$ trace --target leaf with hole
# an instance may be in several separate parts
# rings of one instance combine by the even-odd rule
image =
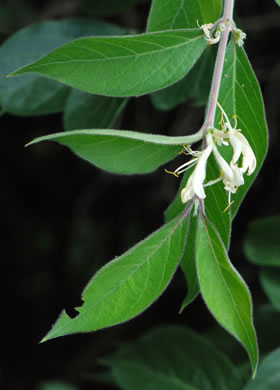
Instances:
[[[185,244],[186,236],[186,219],[181,216],[165,225],[121,256],[113,260],[100,269],[89,282],[82,295],[83,305],[77,308],[78,315],[71,319],[64,310],[53,327],[42,341],[73,333],[93,331],[121,323],[131,319],[145,310],[161,295],[171,280],[181,259]]]

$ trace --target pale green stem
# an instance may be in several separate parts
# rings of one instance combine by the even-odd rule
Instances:
[[[217,100],[218,98],[221,81],[226,50],[228,38],[232,27],[233,19],[234,0],[224,0],[224,6],[223,15],[221,19],[225,24],[225,29],[222,33],[218,49],[214,71],[213,75],[212,84],[209,97],[209,104],[207,113],[203,128],[207,129],[208,127],[212,127],[214,124],[215,115],[216,111],[216,104],[213,94]]]

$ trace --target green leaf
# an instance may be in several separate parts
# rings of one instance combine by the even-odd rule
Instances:
[[[128,100],[123,98],[112,98],[94,95],[91,95],[79,90],[73,89],[70,93],[66,102],[64,110],[63,121],[65,130],[73,130],[79,128],[85,129],[100,128],[104,129],[112,127],[117,118],[126,105]]]
[[[254,264],[268,266],[280,266],[280,216],[276,215],[277,216],[268,217],[252,221],[249,223],[247,232],[244,243],[244,251],[248,260]]]
[[[180,309],[180,313],[196,298],[199,293],[199,286],[197,277],[196,272],[195,245],[197,226],[197,219],[190,213],[189,221],[187,239],[186,246],[182,258],[180,265],[185,277],[187,286],[187,294],[182,304]],[[166,210],[164,214],[165,218],[165,223],[170,221],[181,213],[182,213],[186,206],[182,204],[181,200],[180,195],[181,190],[186,183],[187,178],[189,175],[189,171],[181,180],[180,188],[177,194],[175,199],[169,206]]]
[[[258,361],[258,349],[257,342],[252,320],[252,305],[249,291],[245,283],[241,277],[231,264],[224,246],[213,224],[205,217],[199,223],[204,227],[198,230],[197,239],[197,270],[201,293],[206,304],[216,320],[244,346],[248,353],[251,363],[253,373],[253,377],[256,372]]]
[[[105,362],[111,366],[116,381],[122,389],[129,390],[141,390],[145,389],[168,390],[234,390],[241,389],[241,384],[236,372],[226,355],[222,353],[213,345],[205,339],[189,329],[181,326],[167,326],[161,328],[155,329],[147,333],[140,339],[130,344],[124,345],[111,357]]]
[[[75,318],[71,318],[63,311],[51,330],[42,341],[73,333],[92,331],[118,324],[131,319],[145,310],[161,295],[171,280],[180,260],[184,249],[186,237],[186,222],[182,216],[165,225],[121,256],[113,260],[98,271],[88,284],[82,295],[83,305],[75,309],[80,313]]]
[[[280,311],[280,269],[270,268],[266,268],[262,267],[259,274],[262,287],[270,301],[276,310]]]
[[[200,137],[199,133],[193,136],[177,137],[173,137],[141,133],[123,130],[105,130],[79,130],[53,134],[37,138],[28,144],[29,145],[43,141],[48,140],[56,141],[71,148],[74,153],[96,166],[113,173],[128,174],[141,174],[148,173],[153,171],[163,164],[176,157],[181,148],[179,145],[183,144],[193,137]]]
[[[230,239],[231,223],[230,217],[229,213],[224,213],[223,211],[227,205],[227,196],[224,190],[223,186],[219,187],[215,185],[213,186],[209,186],[205,188],[206,197],[204,201],[206,214],[211,220],[215,226],[226,248],[228,248]],[[182,190],[186,184],[189,177],[193,170],[189,170],[185,172],[185,173],[181,181],[179,190],[174,200],[167,209],[165,213],[165,217],[169,220],[173,218],[183,211],[186,206],[182,204],[180,195]],[[213,156],[210,156],[208,160],[207,169],[207,176],[205,182],[207,182],[216,178],[217,178],[216,168]]]
[[[183,79],[169,87],[156,92],[151,95],[151,99],[154,107],[159,110],[167,111],[172,109],[179,105],[184,103],[188,100],[193,99],[193,105],[197,106],[201,106],[207,103],[214,67],[216,55],[216,47],[208,47],[191,70]]]
[[[186,244],[180,265],[185,277],[188,289],[187,294],[181,306],[180,313],[196,298],[199,293],[199,286],[196,272],[195,249],[195,245],[197,225],[197,218],[190,214],[189,219],[187,235],[187,240]],[[179,209],[176,209],[176,205],[178,208],[178,202],[173,202],[170,207],[166,210],[165,215],[165,223],[170,221],[182,212],[183,212],[184,208],[179,207]],[[180,207],[182,204],[180,202]]]
[[[232,40],[227,48],[220,90],[218,100],[221,105],[230,119],[235,115],[237,116],[238,126],[247,139],[255,154],[257,162],[257,166],[255,172],[250,176],[245,176],[245,184],[237,189],[239,190],[232,197],[234,202],[230,209],[233,218],[235,216],[241,203],[249,188],[253,182],[261,167],[267,151],[268,134],[264,111],[264,107],[260,88],[249,62],[244,49],[239,47]],[[221,152],[227,160],[232,157],[232,152],[231,148],[219,148]],[[220,109],[217,109],[215,119],[215,127],[220,128],[219,124],[221,117]],[[215,162],[212,165],[213,172],[216,171],[216,178],[220,174],[219,170],[214,166]],[[216,189],[220,187],[223,192],[223,182],[221,182],[212,187]]]
[[[193,216],[189,216],[189,223],[187,241],[180,265],[184,273],[186,279],[188,291],[186,296],[181,306],[180,313],[196,298],[200,291],[197,275],[196,268],[196,264],[195,243],[197,231],[197,218]]]
[[[221,16],[222,6],[222,0],[153,0],[148,20],[147,31],[152,32],[173,29],[193,28],[197,27],[197,22],[201,25],[207,23],[214,22]]]
[[[210,2],[206,0],[153,0],[147,26],[147,32],[166,30],[172,30],[184,28],[192,28],[197,27],[197,21],[199,21],[200,25],[214,21],[219,18],[222,8],[222,0],[214,0]],[[215,58],[216,48],[209,47],[203,54],[192,70],[180,81],[169,87],[155,93],[151,96],[154,107],[160,110],[170,110],[190,99],[194,99],[194,105],[202,105],[206,104],[210,88]]]
[[[279,7],[280,5],[280,0],[275,0],[278,5]]]
[[[10,76],[28,73],[34,73],[47,76],[68,85],[90,93],[111,96],[136,96],[146,94],[168,86],[179,80],[191,69],[202,53],[206,46],[206,42],[199,28],[184,30],[168,31],[128,36],[87,38],[77,39],[51,52],[37,61],[14,72]]]
[[[264,112],[264,108],[260,89],[256,78],[243,49],[238,47],[232,41],[227,47],[222,79],[219,96],[219,101],[230,119],[232,115],[237,115],[238,125],[248,140],[254,151],[257,161],[257,167],[254,173],[250,176],[245,178],[245,184],[238,189],[237,193],[233,196],[234,202],[230,209],[231,215],[228,212],[224,213],[226,207],[228,202],[227,195],[222,182],[206,188],[205,210],[206,214],[215,226],[226,248],[228,247],[230,238],[231,220],[231,216],[235,216],[242,201],[245,195],[256,176],[262,164],[266,154],[267,148],[267,139],[268,135]],[[207,176],[205,182],[218,178],[220,173],[214,158],[211,155],[207,164]],[[232,150],[229,148],[220,148],[221,152],[228,161],[232,155]],[[173,210],[177,209],[178,213],[182,208],[179,193],[175,201],[176,205],[172,206]],[[215,127],[219,128],[219,123],[221,116],[219,109],[217,109],[215,119]],[[191,173],[189,170],[184,177],[183,186]]]
[[[223,213],[221,205],[226,208],[226,201],[225,192],[222,187],[218,189],[213,186],[205,187],[206,192],[205,207],[206,215],[210,216],[216,224],[216,228],[226,248],[228,247],[230,238],[230,218],[228,213]],[[184,273],[187,282],[188,292],[180,310],[181,313],[195,298],[199,292],[199,285],[197,285],[197,279],[195,269],[195,252],[194,250],[197,230],[201,229],[201,225],[199,223],[196,227],[194,223],[190,225],[190,229],[186,246],[186,249],[181,262],[181,267]],[[169,206],[165,212],[165,220],[168,221],[182,213],[186,206],[181,201],[180,194],[192,172],[189,169],[184,175],[181,181],[179,190],[173,202]],[[210,170],[207,175],[206,182],[216,178],[211,171],[213,165],[208,163]],[[210,156],[210,160],[214,157]],[[217,209],[220,212],[216,212]]]
[[[254,380],[249,382],[245,387],[244,390],[278,390],[280,382],[280,348],[278,348],[272,352],[264,358],[261,362],[259,367],[258,372]]]
[[[21,115],[25,116],[47,114],[62,111],[69,92],[68,88],[52,80],[35,75],[25,75],[19,78],[12,78],[8,79],[4,77],[14,69],[18,68],[37,60],[43,55],[52,50],[78,37],[92,35],[106,35],[121,34],[123,30],[119,27],[91,19],[72,19],[74,20],[50,21],[34,24],[17,32],[4,42],[0,48],[0,89],[1,101],[4,111],[17,115]]]
[[[101,0],[80,0],[79,3],[80,8],[85,12],[90,15],[97,16],[107,16],[117,14],[131,7],[140,2],[143,2],[143,0],[105,0],[107,1]]]

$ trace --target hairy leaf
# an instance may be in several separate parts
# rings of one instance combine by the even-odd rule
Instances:
[[[186,236],[186,221],[182,216],[165,225],[121,256],[113,260],[99,270],[89,282],[82,295],[83,305],[75,309],[80,313],[75,318],[71,318],[63,311],[51,330],[42,341],[73,333],[92,331],[118,324],[128,320],[141,313],[159,297],[168,285],[180,261],[185,244]]]
[[[218,99],[230,120],[234,114],[237,116],[238,126],[247,139],[253,150],[257,160],[257,166],[255,172],[250,176],[245,175],[245,184],[239,188],[232,198],[235,201],[231,207],[232,218],[235,216],[242,201],[260,169],[264,160],[267,150],[268,134],[262,97],[259,85],[243,48],[238,47],[232,39],[227,48],[220,91]],[[219,149],[223,153],[226,159],[232,156],[232,149],[223,147]],[[221,112],[217,108],[215,120],[215,125],[218,129],[221,116]],[[222,182],[213,186],[216,188],[220,187],[224,191]],[[216,170],[216,178],[220,173],[213,163],[213,171]],[[235,124],[232,119],[232,126]],[[208,215],[212,221],[212,216]]]
[[[61,133],[52,134],[47,136],[39,137],[29,143],[29,145],[46,140],[56,141],[71,148],[76,154],[98,167],[113,173],[128,174],[141,174],[151,172],[175,157],[181,149],[180,145],[186,143],[191,138],[202,137],[198,134],[192,136],[178,137],[173,137],[141,133],[122,130],[102,130],[79,130]]]
[[[252,305],[249,291],[245,283],[241,277],[231,264],[224,246],[213,224],[205,217],[199,223],[204,227],[198,230],[197,241],[197,270],[201,293],[206,304],[210,311],[220,324],[229,332],[240,341],[247,351],[250,359],[253,373],[253,377],[256,372],[258,361],[258,349],[257,342],[252,320]]]
[[[181,79],[192,67],[201,55],[206,46],[206,41],[199,29],[187,29],[183,30],[168,31],[128,36],[87,38],[75,40],[51,52],[39,60],[12,73],[13,76],[28,73],[40,74],[59,81],[65,84],[82,90],[91,93],[109,96],[139,96],[166,87]]]
[[[183,256],[180,265],[184,273],[186,279],[188,291],[186,296],[182,304],[180,311],[181,312],[196,298],[200,291],[197,275],[196,266],[196,262],[195,243],[197,231],[197,218],[193,216],[190,216],[187,241]]]
[[[212,22],[219,18],[222,8],[222,0],[216,0],[210,1],[206,0],[153,0],[147,26],[147,31],[171,30],[185,28],[192,28],[197,27],[197,21],[201,25],[207,23]],[[169,87],[152,94],[152,102],[155,107],[160,110],[170,110],[180,104],[190,99],[194,99],[194,105],[202,105],[206,104],[210,88],[215,56],[216,51],[214,47],[209,47],[203,54],[192,70],[180,81]]]
[[[146,388],[152,389],[169,390],[234,390],[241,389],[241,384],[237,374],[233,366],[227,357],[217,349],[208,341],[191,330],[181,326],[168,326],[156,329],[147,333],[140,339],[127,345],[123,345],[116,353],[105,362],[111,366],[116,381],[122,389],[129,390],[142,390]]]
[[[201,25],[207,23],[214,22],[221,16],[222,4],[222,0],[153,0],[148,20],[147,31],[152,32],[172,29],[193,28],[197,27],[197,22]]]

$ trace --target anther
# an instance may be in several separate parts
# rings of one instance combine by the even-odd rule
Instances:
[[[232,200],[223,211],[224,214],[231,206],[234,202],[234,200]]]
[[[170,171],[166,169],[164,169],[166,173],[171,174],[176,177],[178,178],[179,176],[177,173]]]

